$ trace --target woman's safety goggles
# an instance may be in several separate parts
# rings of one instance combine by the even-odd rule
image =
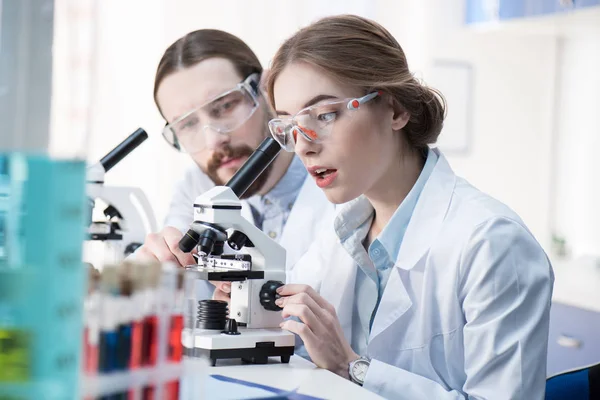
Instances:
[[[211,148],[215,146],[215,139],[222,134],[229,134],[244,124],[254,113],[259,105],[258,97],[259,89],[259,74],[252,74],[234,88],[222,94],[200,106],[186,113],[164,127],[163,136],[170,145],[181,152],[190,153],[198,152],[206,148]]]
[[[358,110],[362,104],[364,104],[380,95],[381,91],[371,93],[359,98],[350,98],[319,104],[305,108],[300,111],[295,115],[289,118],[279,118],[270,120],[268,124],[270,132],[274,138],[281,146],[285,150],[289,152],[293,152],[299,135],[311,142],[320,143],[330,136],[335,122],[342,117],[344,113]]]

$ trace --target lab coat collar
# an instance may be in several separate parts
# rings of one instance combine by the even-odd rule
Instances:
[[[334,220],[334,230],[342,243],[354,234],[364,224],[373,216],[374,211],[373,207],[367,198],[363,194],[361,196],[341,206]]]
[[[433,151],[438,155],[438,161],[429,179],[425,185],[414,210],[396,259],[395,266],[405,270],[411,270],[430,247],[441,227],[450,205],[456,182],[456,176],[445,158],[436,147]]]
[[[386,225],[378,236],[377,239],[384,248],[388,255],[390,260],[396,260],[407,229],[422,191],[435,168],[438,158],[438,154],[432,149],[428,149],[424,165],[415,183],[396,210]]]
[[[456,182],[456,177],[446,159],[438,150],[434,149],[439,158],[435,167],[419,198],[399,251],[394,270],[392,270],[374,320],[369,340],[370,345],[373,339],[389,327],[412,307],[413,303],[402,281],[402,275],[413,269],[418,262],[428,251],[441,228],[449,207]]]

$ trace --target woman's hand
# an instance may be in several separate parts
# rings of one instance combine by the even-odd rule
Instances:
[[[277,291],[282,297],[276,301],[276,304],[283,308],[282,315],[285,318],[292,316],[299,318],[302,322],[287,320],[282,323],[281,327],[300,336],[312,360],[318,367],[327,369],[349,380],[348,370],[350,362],[360,357],[354,352],[345,338],[334,308],[308,285],[291,284],[280,287]]]

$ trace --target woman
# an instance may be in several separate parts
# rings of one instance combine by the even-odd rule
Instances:
[[[284,317],[292,317],[281,325],[300,336],[313,362],[384,396],[393,399],[540,398],[544,395],[549,312],[553,275],[547,256],[516,213],[455,175],[440,150],[430,148],[442,130],[445,108],[441,95],[417,82],[410,73],[402,47],[381,25],[353,15],[325,18],[301,30],[285,42],[275,55],[267,84],[269,97],[279,116],[268,123],[273,136],[287,151],[295,151],[330,201],[343,205],[330,232],[323,233],[318,250],[300,262],[292,281],[306,284],[288,284],[280,289]]]

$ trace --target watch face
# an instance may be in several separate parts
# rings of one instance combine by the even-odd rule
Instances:
[[[355,379],[361,382],[364,382],[367,371],[369,365],[366,361],[362,360],[357,360],[354,364],[352,369],[352,373]]]

